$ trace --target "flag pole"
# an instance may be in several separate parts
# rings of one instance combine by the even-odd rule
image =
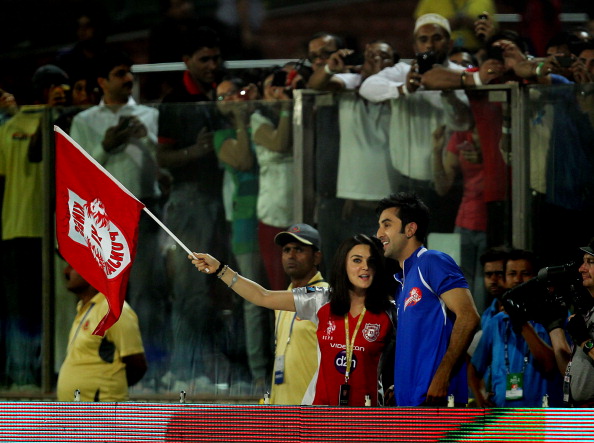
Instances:
[[[176,241],[178,245],[184,249],[188,254],[189,255],[193,255],[191,251],[187,248],[185,244],[181,242],[181,240],[166,227],[150,210],[145,207],[143,209],[164,231]]]
[[[120,189],[125,192],[133,198],[141,202],[137,197],[133,194],[118,180],[100,164],[83,148],[65,132],[58,126],[54,125],[54,131],[62,135],[90,162],[115,183],[117,184]],[[149,210],[145,207],[142,209],[166,232],[191,256],[192,252]]]

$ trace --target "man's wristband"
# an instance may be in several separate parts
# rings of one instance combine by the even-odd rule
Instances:
[[[326,65],[325,63],[324,68],[324,72],[329,75],[334,75],[339,73],[340,72],[335,72],[330,69],[327,63]]]
[[[227,267],[228,266],[221,262],[220,263],[218,267],[214,273],[210,275],[214,275],[218,277],[219,279],[222,278],[222,275],[219,276],[219,274],[222,269]]]
[[[542,75],[542,69],[545,63],[544,62],[540,62],[536,67],[535,71],[535,75],[538,77],[541,77]]]
[[[475,86],[482,86],[483,84],[481,80],[480,75],[478,71],[477,71],[473,73],[473,77]]]

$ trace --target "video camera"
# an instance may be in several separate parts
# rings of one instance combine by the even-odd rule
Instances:
[[[523,315],[525,319],[539,321],[549,316],[547,310],[556,309],[569,309],[573,312],[587,313],[594,305],[594,300],[582,285],[582,279],[578,270],[579,265],[576,261],[561,265],[543,268],[538,271],[537,276],[507,291],[501,295],[501,300],[504,305]]]

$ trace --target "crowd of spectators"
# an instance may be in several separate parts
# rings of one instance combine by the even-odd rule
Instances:
[[[26,103],[0,89],[0,175],[4,176],[1,255],[4,270],[0,292],[0,382],[6,390],[40,387],[43,201],[44,132],[54,123],[62,128],[155,214],[192,250],[209,252],[250,279],[276,291],[289,285],[280,245],[275,239],[295,223],[293,142],[295,90],[308,90],[315,95],[313,155],[316,227],[322,240],[317,266],[327,275],[332,257],[343,240],[360,233],[374,237],[378,231],[377,202],[393,192],[413,191],[431,208],[430,235],[426,244],[452,247],[482,319],[481,328],[468,352],[468,380],[477,406],[540,406],[544,397],[553,405],[591,405],[594,397],[583,394],[585,375],[592,371],[593,307],[574,286],[571,292],[557,282],[538,283],[565,294],[545,304],[562,316],[536,312],[523,301],[527,293],[545,298],[547,291],[520,284],[535,281],[539,268],[577,260],[573,275],[590,293],[592,246],[584,247],[592,233],[594,157],[594,36],[583,27],[557,32],[542,48],[495,23],[492,2],[441,15],[433,2],[421,2],[413,23],[413,60],[400,60],[399,47],[386,40],[367,41],[362,49],[346,47],[342,37],[325,31],[311,36],[303,59],[273,68],[232,72],[225,69],[222,36],[206,26],[176,27],[177,51],[187,70],[155,87],[158,103],[140,104],[133,98],[132,60],[122,51],[106,47],[104,31],[93,16],[79,17],[80,42],[68,51],[60,51],[53,62],[39,67],[30,80],[35,103]],[[239,298],[203,273],[189,273],[186,255],[144,213],[140,219],[138,251],[129,282],[127,300],[137,314],[149,371],[136,388],[140,392],[236,393],[263,396],[274,381],[274,317],[269,311]],[[531,211],[531,252],[515,249],[512,232],[512,174],[519,156],[510,148],[519,123],[513,120],[508,91],[497,99],[491,92],[512,82],[527,90],[526,193]],[[581,393],[563,391],[563,374],[571,380],[572,369],[575,377],[569,384]],[[254,39],[248,29],[237,30],[248,43]]]

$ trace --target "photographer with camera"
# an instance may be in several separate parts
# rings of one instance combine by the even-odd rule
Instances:
[[[517,249],[510,252],[505,263],[505,281],[508,291],[501,296],[502,311],[494,316],[483,325],[483,333],[471,361],[477,374],[482,377],[489,367],[491,371],[491,384],[492,398],[486,398],[480,393],[475,393],[477,402],[480,407],[490,406],[503,407],[541,407],[544,395],[548,395],[550,406],[561,406],[562,384],[560,375],[556,369],[555,357],[547,331],[542,325],[532,321],[525,304],[507,296],[515,288],[528,288],[522,291],[522,300],[529,298],[533,300],[540,296],[540,291],[532,285],[528,286],[526,282],[532,282],[537,268],[535,256],[531,252]]]
[[[569,293],[570,297],[565,303],[559,302],[558,297],[556,304],[550,303],[549,316],[543,320],[550,336],[558,367],[561,373],[565,375],[563,386],[563,399],[566,404],[572,407],[594,407],[594,401],[594,338],[594,237],[587,246],[579,248],[584,252],[582,262],[578,270],[580,276],[581,284]],[[571,303],[575,312],[566,324],[564,316],[558,313],[565,311],[567,302]],[[570,335],[573,345],[569,343],[566,332]]]

